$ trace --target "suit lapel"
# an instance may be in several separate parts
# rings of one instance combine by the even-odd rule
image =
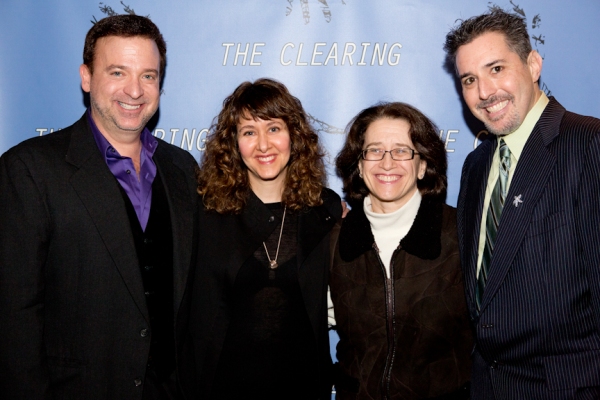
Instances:
[[[319,320],[323,314],[316,312],[325,302],[324,295],[325,291],[328,258],[321,254],[316,253],[320,258],[310,260],[306,262],[309,256],[333,227],[337,220],[330,214],[325,206],[323,205],[317,207],[313,207],[306,211],[301,211],[298,217],[298,242],[297,253],[298,281],[304,302],[317,342],[319,342]],[[323,260],[321,263],[317,260]]]
[[[202,209],[199,222],[201,248],[199,250],[199,259],[208,257],[207,264],[212,265],[222,264],[226,271],[227,280],[233,285],[239,270],[243,264],[268,237],[275,228],[275,224],[268,222],[273,215],[267,207],[250,191],[246,205],[240,214],[220,214]],[[230,238],[219,244],[219,248],[214,248],[214,237],[221,239]]]
[[[464,183],[466,187],[465,204],[462,211],[464,220],[464,226],[472,231],[464,232],[464,238],[470,238],[470,241],[464,244],[465,276],[465,283],[467,291],[469,305],[474,307],[475,301],[475,289],[477,282],[477,267],[479,240],[483,206],[488,179],[495,150],[497,144],[497,140],[486,140],[481,144],[478,152],[473,154],[475,158],[471,161],[471,168],[473,172],[469,176],[468,181]]]
[[[556,157],[547,147],[559,132],[559,126],[564,110],[555,100],[551,100],[527,141],[517,165],[500,221],[495,247],[486,288],[483,295],[481,310],[483,311],[502,284],[508,272],[524,238],[532,216],[556,163]],[[522,201],[515,203],[516,199]]]
[[[149,322],[141,275],[133,238],[126,209],[116,180],[106,165],[94,140],[86,119],[85,114],[78,122],[74,128],[69,148],[65,160],[79,169],[70,177],[70,183],[86,208],[119,272],[138,308],[145,318]]]
[[[174,302],[175,312],[177,312],[185,290],[190,268],[193,248],[194,210],[193,194],[189,192],[188,177],[194,171],[183,171],[187,166],[180,166],[165,150],[164,143],[160,142],[153,158],[160,173],[167,196],[169,204],[173,238],[173,268],[174,290]]]
[[[298,249],[297,254],[298,266],[301,271],[303,263],[311,252],[319,243],[328,232],[332,229],[336,222],[335,218],[329,214],[325,206],[321,205],[322,206],[310,208],[307,212],[301,211],[298,220]]]
[[[229,260],[228,264],[234,267],[227,274],[233,283],[241,266],[273,231],[275,225],[268,222],[273,215],[265,205],[251,192],[246,205],[240,215],[232,215],[222,216],[212,212],[205,213],[205,218],[216,218],[204,227],[200,224],[200,228],[204,231],[206,227],[216,228],[220,233],[220,237],[232,236],[227,248],[220,249]],[[335,218],[331,216],[324,206],[312,208],[306,212],[301,210],[298,217],[298,237],[297,260],[300,279],[302,279],[304,273],[302,265],[311,252],[331,229],[335,223]],[[214,232],[203,232],[204,239],[209,243]]]

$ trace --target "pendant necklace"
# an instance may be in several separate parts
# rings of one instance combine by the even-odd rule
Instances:
[[[277,260],[281,241],[283,228],[285,220],[287,205],[284,209],[284,210],[280,232],[278,242],[275,258],[272,261],[271,259],[268,252],[265,242],[263,242],[263,246],[264,246],[267,257],[269,261],[269,265],[271,270],[277,269],[278,265]]]

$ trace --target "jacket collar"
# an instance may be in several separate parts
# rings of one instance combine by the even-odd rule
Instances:
[[[194,240],[193,234],[195,221],[194,216],[196,194],[192,190],[189,185],[190,177],[194,172],[190,164],[185,165],[183,157],[174,157],[168,148],[167,144],[158,139],[156,149],[153,158],[159,171],[167,196],[170,209],[174,251],[173,266],[175,306],[177,307],[181,303],[188,278],[191,262],[193,256]]]
[[[525,200],[517,206],[504,207],[497,234],[495,245],[496,251],[489,267],[489,274],[480,309],[483,313],[503,283],[520,249],[534,214],[534,210],[539,204],[540,199],[548,187],[548,182],[552,177],[557,161],[557,152],[567,148],[566,142],[560,143],[555,148],[551,145],[560,133],[560,125],[566,111],[554,98],[550,96],[550,101],[539,119],[526,143],[516,169],[507,195],[507,199],[519,198]],[[469,291],[474,293],[476,283],[469,280]],[[482,192],[487,181],[483,180],[480,184]],[[470,279],[474,279],[475,274],[471,273]],[[480,234],[479,230],[474,230],[479,235]]]
[[[407,235],[400,241],[399,246],[408,253],[422,259],[434,259],[438,257],[441,251],[441,236],[443,201],[433,196],[423,196],[415,219]],[[351,261],[374,247],[375,241],[369,221],[361,204],[353,208],[348,214],[343,222],[339,238],[340,257],[347,262]]]
[[[89,214],[98,231],[104,245],[111,256],[119,273],[143,316],[149,321],[149,316],[134,243],[128,216],[116,181],[103,159],[94,139],[85,115],[71,127],[71,137],[65,160],[76,168],[68,179],[70,184]]]
[[[73,125],[70,142],[65,159],[77,169],[68,180],[86,208],[115,263],[129,290],[143,315],[149,320],[144,292],[128,216],[116,181],[105,162],[95,141],[85,113],[81,119]],[[154,157],[165,187],[170,207],[174,241],[174,250],[175,306],[180,305],[192,255],[194,198],[187,185],[188,175],[194,173],[178,158],[174,158],[160,139]]]
[[[305,210],[297,211],[298,215],[298,250],[297,255],[298,261],[298,265],[302,265],[305,259],[331,229],[337,220],[330,214],[325,205],[312,207]],[[250,190],[248,200],[240,216],[243,228],[250,239],[245,253],[250,254],[269,236],[275,227],[275,224],[270,224],[266,223],[273,215],[266,205]]]
[[[201,214],[201,241],[214,238],[231,238],[221,245],[218,251],[212,248],[199,248],[199,259],[210,257],[209,263],[214,262],[213,257],[223,253],[227,254],[227,274],[229,279],[234,282],[240,267],[268,237],[277,226],[275,222],[276,218],[269,209],[253,192],[249,191],[246,203],[240,214],[219,214],[213,210],[208,211],[201,205],[204,210]],[[301,274],[299,278],[303,277],[303,264],[309,255],[336,223],[336,219],[329,211],[324,203],[323,205],[298,212],[297,251],[296,255]],[[339,197],[336,201],[339,205]]]

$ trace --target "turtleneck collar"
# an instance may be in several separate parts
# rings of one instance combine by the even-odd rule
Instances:
[[[410,254],[425,259],[435,259],[441,253],[441,239],[443,199],[433,196],[423,196],[418,212],[408,233],[400,242],[400,246]],[[372,248],[375,241],[370,224],[363,207],[355,207],[348,214],[343,222],[339,237],[340,255],[344,261],[351,261]]]

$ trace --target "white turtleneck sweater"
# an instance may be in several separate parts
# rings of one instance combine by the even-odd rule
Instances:
[[[392,213],[377,213],[373,211],[370,196],[366,196],[363,203],[363,208],[367,218],[370,223],[372,232],[379,251],[379,256],[385,267],[387,277],[390,277],[390,264],[393,253],[398,247],[400,242],[408,233],[413,223],[419,209],[421,200],[420,192],[416,190],[414,195],[409,199],[407,203]]]
[[[400,241],[404,238],[411,228],[420,206],[421,198],[422,198],[418,189],[408,202],[399,209],[391,213],[386,214],[373,212],[371,202],[370,196],[365,197],[363,204],[363,208],[370,225],[379,251],[379,255],[384,265],[386,272],[386,276],[390,277],[390,264],[392,255],[395,249],[398,248]],[[334,312],[329,287],[327,294],[328,310],[328,319],[329,327],[336,326]]]

